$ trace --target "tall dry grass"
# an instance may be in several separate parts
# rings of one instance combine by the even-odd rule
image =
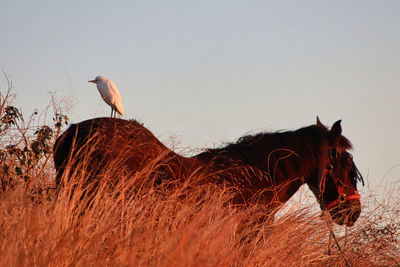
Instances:
[[[34,186],[41,188],[40,192],[51,192],[47,194],[32,194],[32,183],[27,184],[16,171],[10,173],[15,183],[0,192],[0,266],[400,266],[400,189],[398,183],[390,193],[390,201],[385,200],[378,202],[372,193],[362,195],[363,213],[354,227],[345,229],[328,223],[315,210],[316,202],[306,205],[299,203],[282,212],[273,223],[260,222],[258,218],[264,213],[263,207],[254,205],[245,209],[237,209],[229,204],[230,191],[210,185],[198,185],[197,181],[206,178],[197,173],[178,186],[165,185],[151,186],[155,168],[163,161],[162,155],[133,176],[128,176],[117,161],[98,174],[100,183],[94,190],[86,182],[93,174],[71,169],[65,173],[64,186],[56,195],[54,190],[46,190],[53,185],[39,183]],[[55,172],[50,159],[32,166],[31,179],[39,181],[54,181]],[[11,170],[20,166],[20,162],[11,160],[6,162]],[[5,151],[10,139],[0,139],[1,150]],[[333,239],[330,235],[330,228],[336,233]],[[89,162],[80,161],[82,168]],[[4,170],[0,174],[4,179]]]
[[[155,172],[150,168],[158,163],[153,163],[133,177],[125,177],[116,163],[114,169],[103,172],[97,189],[89,195],[86,180],[91,174],[75,171],[68,172],[68,179],[56,199],[33,202],[22,188],[2,193],[0,204],[0,266],[82,266],[86,265],[131,266],[347,266],[400,266],[399,230],[399,198],[390,206],[372,206],[371,200],[363,198],[364,213],[354,227],[336,232],[335,238],[339,246],[330,238],[328,225],[311,206],[299,206],[293,210],[285,212],[272,223],[262,223],[257,219],[263,211],[263,207],[255,206],[244,209],[237,209],[226,203],[231,194],[222,188],[194,185],[196,179],[203,178],[194,176],[180,186],[171,188],[138,186],[144,180],[151,180]],[[113,189],[109,187],[113,180]]]

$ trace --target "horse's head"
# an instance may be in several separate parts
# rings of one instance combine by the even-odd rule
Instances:
[[[351,144],[346,138],[341,135],[341,130],[340,121],[337,121],[327,133],[329,141],[326,147],[322,151],[323,155],[321,155],[319,166],[318,175],[316,179],[311,179],[308,184],[310,188],[317,198],[322,210],[327,210],[335,222],[340,225],[352,226],[358,218],[361,212],[360,196],[357,190],[357,181],[361,181],[364,185],[364,181],[353,160],[351,154],[346,151],[347,148],[351,148]],[[326,128],[317,119],[317,126]]]

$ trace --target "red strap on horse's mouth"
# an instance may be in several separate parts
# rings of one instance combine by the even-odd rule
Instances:
[[[345,202],[349,200],[360,200],[360,195],[358,194],[352,194],[354,195],[346,196],[348,195],[343,195],[339,196],[336,200],[332,201],[326,208],[328,210],[332,209],[333,208],[339,204]]]

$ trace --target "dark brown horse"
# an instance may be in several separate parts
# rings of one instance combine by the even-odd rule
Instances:
[[[307,184],[316,197],[322,210],[328,210],[335,222],[339,224],[353,225],[358,218],[361,211],[360,197],[357,191],[357,180],[363,181],[347,149],[351,149],[351,143],[343,136],[339,120],[329,129],[318,120],[316,124],[293,131],[270,133],[263,133],[242,137],[238,141],[216,149],[208,149],[193,157],[184,157],[175,153],[162,144],[151,132],[136,121],[106,118],[98,118],[71,125],[56,142],[54,150],[54,160],[57,171],[56,185],[62,185],[63,177],[74,168],[97,170],[106,168],[117,161],[131,176],[152,163],[155,158],[162,156],[163,162],[157,169],[156,183],[175,179],[184,180],[196,173],[200,173],[209,177],[208,182],[226,186],[234,190],[235,194],[233,202],[237,204],[246,205],[253,203],[261,203],[273,210],[287,201],[303,184]],[[69,164],[73,158],[75,162],[84,161],[90,163],[77,168],[77,163]],[[84,158],[89,154],[84,151],[91,150],[89,158]]]

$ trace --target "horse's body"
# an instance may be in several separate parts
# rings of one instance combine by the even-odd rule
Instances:
[[[350,142],[341,135],[340,122],[335,123],[330,131],[318,121],[316,125],[305,127],[295,131],[271,133],[263,133],[252,136],[242,137],[239,141],[218,149],[209,149],[193,157],[184,157],[177,154],[166,147],[147,129],[135,121],[127,121],[119,119],[99,118],[72,125],[55,143],[54,160],[57,171],[56,185],[60,185],[66,169],[71,158],[83,157],[89,153],[80,153],[83,148],[92,150],[86,169],[103,169],[117,160],[131,176],[151,164],[159,156],[163,161],[158,168],[159,179],[166,180],[178,179],[185,180],[196,172],[209,177],[208,182],[223,185],[235,189],[234,203],[241,204],[262,203],[272,209],[284,203],[306,182],[318,199],[322,209],[327,209],[331,203],[339,202],[329,209],[351,210],[346,212],[346,218],[336,218],[336,223],[352,225],[358,218],[360,211],[360,205],[359,196],[357,192],[354,172],[355,166],[352,160],[353,168],[347,170],[343,162],[339,160],[347,149],[351,148]],[[336,156],[332,158],[332,151],[336,151]]]
[[[100,169],[116,161],[121,165],[127,167],[133,174],[147,166],[158,157],[168,158],[171,169],[175,176],[174,171],[183,173],[187,173],[191,164],[196,164],[195,160],[180,156],[163,145],[151,132],[136,121],[128,121],[120,119],[103,118],[100,118],[71,125],[69,129],[56,141],[54,152],[54,160],[57,171],[56,185],[60,184],[62,175],[66,166],[66,161],[70,161],[69,157],[76,156],[83,158],[89,154],[90,159],[87,168],[94,169]],[[181,168],[178,168],[179,162],[183,162]]]

